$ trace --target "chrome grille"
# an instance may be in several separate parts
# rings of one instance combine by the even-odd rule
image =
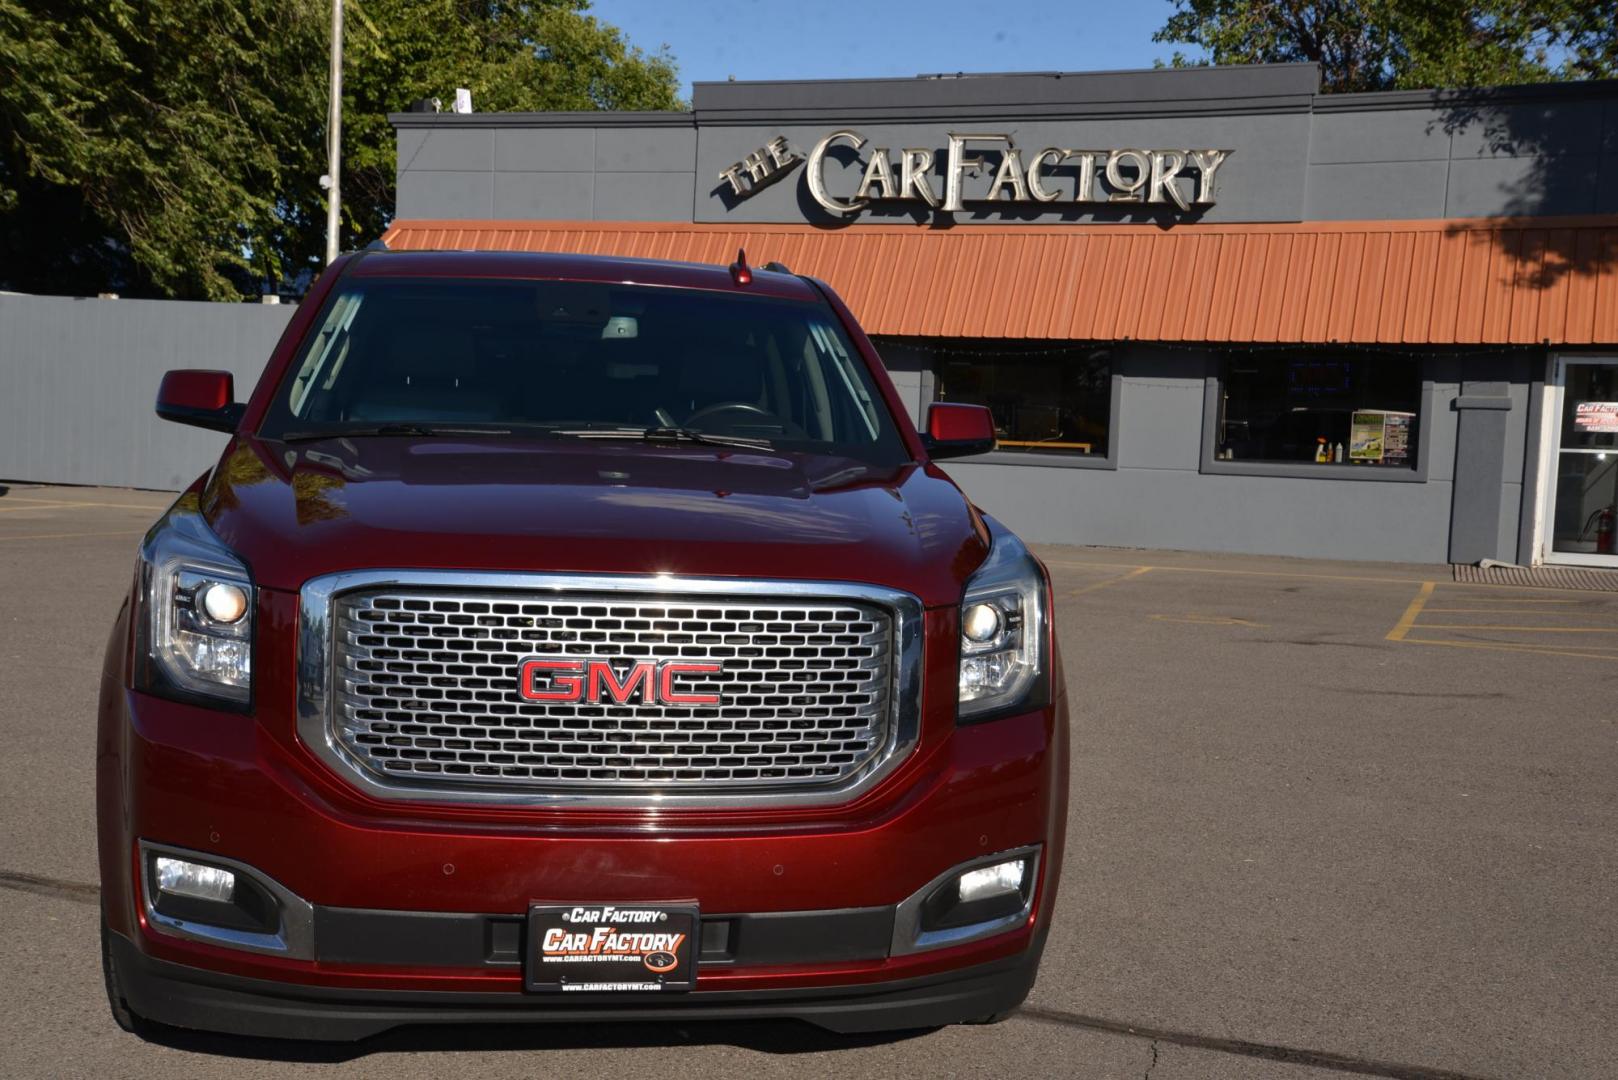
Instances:
[[[449,590],[391,587],[338,594],[333,603],[333,737],[359,767],[381,781],[526,790],[644,792],[757,789],[772,792],[837,785],[859,775],[893,747],[896,617],[886,606],[835,597],[688,596]],[[684,706],[647,702],[644,688],[623,705],[611,699],[561,703],[528,701],[517,690],[522,661],[535,657],[608,660],[621,681],[635,662],[718,663],[719,673],[681,676],[680,693],[720,696],[716,706]]]

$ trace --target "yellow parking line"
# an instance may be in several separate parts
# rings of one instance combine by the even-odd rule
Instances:
[[[1416,597],[1412,600],[1400,620],[1386,636],[1386,640],[1398,642],[1404,640],[1424,607],[1432,595],[1436,584],[1433,580],[1422,583]]]
[[[76,504],[62,502],[32,502],[28,505],[18,506],[0,506],[0,513],[9,512],[40,512],[63,508],[71,507]]]
[[[1363,575],[1337,575],[1301,572],[1244,570],[1154,564],[1148,568],[1161,573],[1171,572],[1348,582],[1370,584],[1413,584],[1420,580],[1412,577],[1386,577]],[[1477,582],[1459,582],[1445,581],[1444,586],[1476,591],[1487,590],[1566,593],[1568,589],[1552,586],[1524,586]],[[1093,561],[1060,561],[1046,560],[1046,566],[1077,569],[1129,569],[1140,564]],[[1467,597],[1478,602],[1561,603],[1576,603],[1581,601],[1557,599],[1486,597]]]
[[[1445,608],[1429,607],[1424,610],[1429,614],[1440,613],[1467,613],[1501,615],[1522,615],[1527,614],[1565,616],[1569,615],[1580,616],[1587,613],[1558,610],[1480,608]],[[1601,611],[1593,611],[1588,613],[1592,617],[1606,614]]]
[[[1618,644],[1608,644],[1594,643],[1588,639],[1548,639],[1544,642],[1503,639],[1488,637],[1475,637],[1459,634],[1446,638],[1431,638],[1423,640],[1431,642],[1449,641],[1480,645],[1492,645],[1549,649],[1569,648],[1589,652],[1618,652]],[[1418,632],[1427,629],[1426,624],[1419,624],[1413,629]]]
[[[1458,641],[1442,641],[1426,639],[1405,638],[1403,643],[1501,651],[1523,652],[1614,661],[1618,661],[1618,655],[1553,649],[1529,645],[1496,644]]]
[[[104,536],[126,536],[143,535],[146,530],[119,530],[117,531],[66,533],[50,534],[28,534],[8,536],[0,536],[0,542],[9,541],[36,540]]]
[[[1187,567],[1155,564],[1144,568],[1162,572],[1176,572],[1224,575],[1291,578],[1356,582],[1378,584],[1409,584],[1417,580],[1412,578],[1391,578],[1355,575],[1333,575],[1296,572],[1239,570],[1202,567]],[[1118,569],[1143,568],[1138,564],[1081,561],[1077,562],[1047,561],[1046,566],[1080,569],[1105,568]]]
[[[1149,566],[1136,566],[1125,574],[1073,590],[1067,595],[1076,596],[1111,586],[1143,575],[1155,568]]]
[[[1466,603],[1509,604],[1579,604],[1587,601],[1577,599],[1562,599],[1538,597],[1525,597],[1521,598],[1501,597],[1467,596]],[[1454,584],[1471,585],[1474,583],[1450,583]],[[1514,586],[1490,586],[1508,588]]]
[[[39,500],[17,499],[12,496],[0,497],[0,504],[17,502],[33,504],[29,506],[5,507],[0,508],[17,510],[30,509],[81,508],[103,508],[154,511],[164,509],[159,503],[151,505],[61,500]]]
[[[1243,618],[1219,615],[1189,613],[1182,615],[1160,614],[1149,615],[1150,619],[1157,621],[1203,625],[1230,626],[1240,626],[1254,628],[1264,628],[1268,625]]]
[[[1437,624],[1427,623],[1421,624],[1420,629],[1478,630],[1528,632],[1563,633],[1618,633],[1618,628],[1606,627],[1597,628],[1577,627],[1554,627],[1509,625]]]

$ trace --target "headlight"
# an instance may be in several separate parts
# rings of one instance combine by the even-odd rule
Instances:
[[[253,630],[253,587],[246,566],[212,534],[191,497],[183,499],[148,533],[141,550],[139,568],[141,610],[137,630],[137,688],[170,696],[197,696],[245,706],[250,697]]]
[[[1039,707],[1048,701],[1048,682],[1046,582],[1039,565],[1019,539],[991,520],[992,547],[988,557],[967,585],[960,610],[960,664],[957,717],[963,722],[983,720],[1012,711]]]

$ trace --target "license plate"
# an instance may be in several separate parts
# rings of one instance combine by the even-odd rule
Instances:
[[[683,991],[693,988],[700,923],[696,904],[636,904],[596,903],[564,905],[530,905],[525,969],[528,990],[546,992],[592,992]]]

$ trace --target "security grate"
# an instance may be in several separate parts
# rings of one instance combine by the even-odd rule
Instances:
[[[1523,587],[1618,592],[1618,570],[1553,566],[1530,567],[1495,565],[1484,567],[1475,565],[1453,564],[1453,579],[1457,582],[1473,584],[1510,585]]]
[[[879,758],[889,744],[893,713],[895,616],[882,606],[838,599],[783,600],[447,591],[391,587],[339,595],[334,606],[334,737],[361,767],[382,781],[432,781],[435,785],[498,786],[532,790],[646,792],[719,788],[781,791],[841,783]],[[655,679],[643,680],[621,705],[610,690],[567,702],[539,702],[519,694],[520,671],[528,658],[606,661],[618,686],[629,684],[635,663],[719,665],[718,673],[682,673],[678,695],[719,698],[714,705],[664,704]]]

